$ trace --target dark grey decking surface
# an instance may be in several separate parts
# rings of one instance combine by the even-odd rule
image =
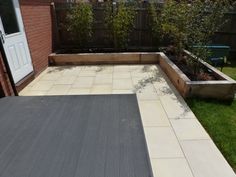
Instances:
[[[13,97],[0,99],[0,177],[151,177],[152,175],[144,134],[138,107],[137,100],[135,95],[102,95],[98,96],[63,96],[41,97]]]

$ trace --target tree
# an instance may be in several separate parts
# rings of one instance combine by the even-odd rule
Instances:
[[[110,30],[112,33],[112,35],[114,46],[117,49],[123,49],[127,47],[130,33],[131,32],[134,25],[134,21],[135,13],[134,8],[133,6],[122,1],[118,3],[118,6],[113,6],[113,4],[111,0],[108,0],[106,6],[106,14],[105,21],[107,26]]]
[[[168,38],[171,44],[175,45],[176,51],[176,55],[178,59],[181,59],[183,50],[186,49],[190,50],[196,57],[194,61],[192,59],[187,61],[192,64],[195,69],[195,73],[200,72],[200,66],[199,62],[200,58],[205,60],[209,57],[209,52],[204,46],[210,43],[211,39],[215,32],[221,28],[227,21],[224,14],[229,8],[230,4],[228,0],[218,0],[212,1],[208,0],[204,1],[200,0],[195,0],[190,3],[185,0],[178,2],[174,0],[167,0],[165,3],[160,16],[160,23],[162,36],[164,36]],[[197,45],[199,47],[193,47]]]
[[[81,48],[85,47],[89,40],[92,35],[92,31],[93,15],[92,7],[89,3],[83,2],[79,2],[81,3],[75,4],[75,5],[69,12],[67,16],[67,30],[72,33],[72,36],[77,40],[79,48]]]

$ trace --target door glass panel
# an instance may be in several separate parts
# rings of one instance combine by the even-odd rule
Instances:
[[[12,0],[0,0],[0,14],[2,21],[4,29],[4,30],[6,34],[7,35],[19,32],[19,29],[17,20],[15,12],[15,9]]]

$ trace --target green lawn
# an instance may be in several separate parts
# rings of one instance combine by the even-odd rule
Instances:
[[[227,65],[226,63],[226,65],[223,69],[223,72],[229,76],[233,79],[236,80],[236,58],[235,60],[229,61]]]
[[[236,171],[236,100],[230,105],[215,101],[210,101],[194,99],[192,100],[187,100],[188,104],[197,117],[198,119],[205,128],[213,140],[224,155],[224,156],[228,161],[234,170]]]
[[[194,99],[186,101],[190,107],[212,138],[225,157],[233,168],[236,173],[236,99],[230,104],[223,103],[219,101]],[[236,59],[234,62],[230,62],[223,68],[223,72],[232,78],[236,80]]]

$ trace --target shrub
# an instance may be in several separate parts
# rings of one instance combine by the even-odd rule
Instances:
[[[118,5],[117,7],[113,6],[112,1],[109,0],[107,3],[106,8],[106,14],[105,21],[107,25],[107,26],[111,31],[112,35],[111,35],[113,39],[114,47],[117,48],[123,49],[127,47],[129,39],[130,32],[132,31],[132,27],[134,26],[134,20],[135,14],[134,7],[125,3],[121,1]]]
[[[178,2],[174,0],[167,0],[162,11],[161,16],[161,29],[164,35],[168,35],[171,39],[171,40],[176,46],[180,51],[185,48],[189,49],[194,45],[205,44],[209,43],[213,35],[217,31],[225,24],[227,20],[225,19],[224,14],[229,8],[229,4],[228,0],[217,0],[213,1],[207,0],[209,1],[196,0],[189,3],[186,1],[182,1]]]
[[[212,37],[216,31],[217,31],[222,28],[224,24],[228,21],[225,16],[224,14],[229,10],[229,3],[227,0],[223,0],[207,1],[195,0],[190,7],[191,11],[189,15],[189,21],[187,27],[187,47],[191,50],[193,45],[205,45],[211,42]]]
[[[152,35],[155,40],[159,42],[161,33],[161,30],[160,19],[158,15],[157,6],[156,6],[157,4],[153,2],[150,2],[148,5],[148,14],[150,18],[149,21],[149,26],[150,24],[149,28],[151,28]]]
[[[171,42],[176,48],[177,57],[181,58],[181,54],[183,49],[187,49],[194,53],[196,57],[196,61],[192,63],[196,69],[195,72],[200,72],[199,63],[199,58],[205,60],[209,57],[209,52],[204,46],[210,43],[211,39],[215,32],[221,28],[227,21],[225,18],[224,14],[229,8],[229,0],[217,0],[213,1],[209,0],[205,1],[199,0],[192,1],[190,4],[188,1],[183,1],[167,0],[162,10],[160,19],[161,29],[163,36],[167,36]],[[194,48],[193,46],[196,45],[200,47]]]
[[[178,2],[174,0],[167,0],[165,3],[163,8],[161,12],[160,20],[161,36],[167,38],[170,44],[175,46],[176,48],[177,55],[180,55],[182,50],[186,47],[187,42],[188,30],[188,24],[190,20],[190,18],[189,14],[191,10],[188,5],[187,1],[182,1]]]
[[[229,5],[230,5],[228,0],[223,0],[207,1],[195,0],[190,7],[191,10],[190,17],[188,24],[187,39],[187,47],[185,47],[189,50],[196,56],[197,60],[193,64],[195,74],[200,72],[199,59],[202,59],[206,61],[211,53],[208,49],[204,48],[204,46],[210,43],[213,36],[215,32],[219,30],[226,24],[228,20],[225,16],[224,14],[229,10]],[[192,46],[197,45],[198,47],[193,48],[195,47]]]
[[[86,46],[92,34],[93,15],[92,7],[89,3],[81,2],[77,4],[75,4],[75,5],[69,12],[67,16],[67,29],[72,35],[76,40],[80,49]]]

